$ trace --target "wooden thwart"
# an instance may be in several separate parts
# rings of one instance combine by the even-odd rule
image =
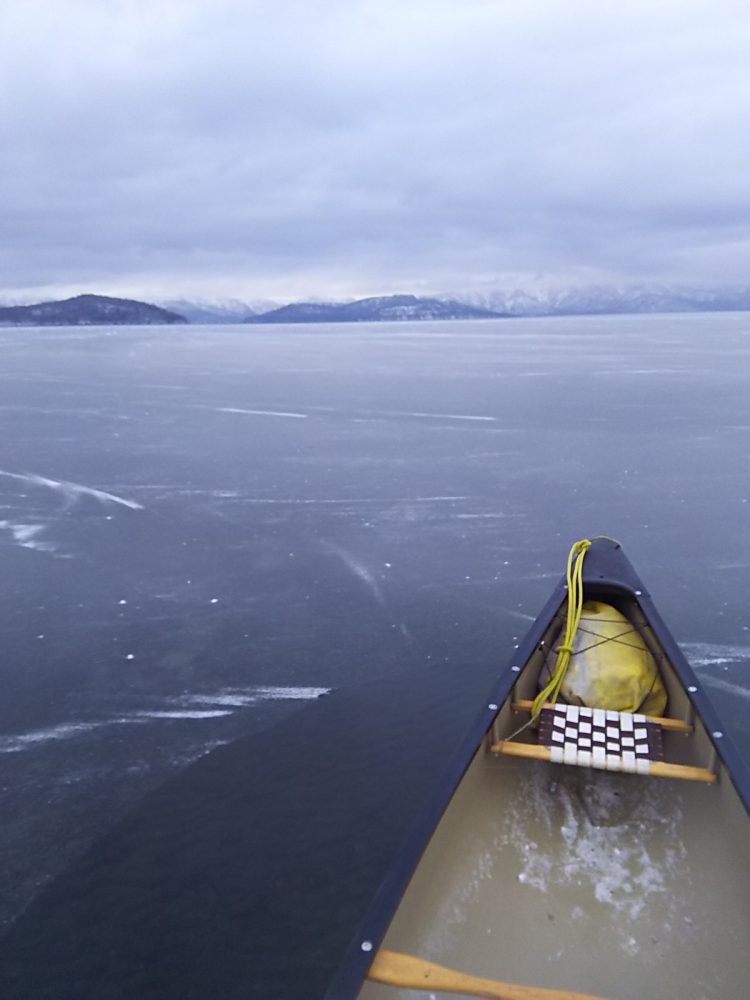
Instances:
[[[659,725],[662,729],[685,733],[690,733],[694,730],[691,725],[681,720],[664,717],[644,716],[645,721]],[[523,711],[527,712],[531,710],[533,703],[531,700],[519,700],[512,703],[512,707],[514,711]],[[547,708],[555,708],[554,703],[548,702],[542,707]]]
[[[367,976],[371,981],[406,989],[442,991],[484,998],[488,1000],[603,1000],[589,994],[553,989],[532,987],[482,978],[445,967],[411,955],[380,949],[376,954]]]
[[[716,782],[716,775],[708,769],[659,761],[649,761],[648,776],[672,778],[708,783]],[[531,744],[500,741],[491,745],[491,749],[493,753],[552,762],[552,753],[550,747]]]

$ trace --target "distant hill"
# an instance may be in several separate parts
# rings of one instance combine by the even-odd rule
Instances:
[[[488,309],[452,300],[441,300],[434,298],[423,298],[410,295],[394,295],[390,296],[367,298],[347,303],[299,303],[286,305],[247,319],[248,323],[285,323],[398,321],[496,318],[502,314]]]
[[[46,302],[33,305],[0,307],[0,326],[55,326],[110,325],[114,324],[131,325],[146,325],[188,323],[187,319],[180,314],[140,301],[88,294],[84,294],[66,300]]]

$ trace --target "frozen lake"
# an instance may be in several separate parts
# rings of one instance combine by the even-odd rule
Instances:
[[[213,748],[248,736],[286,732],[328,690],[365,702],[379,685],[395,699],[418,697],[412,678],[433,677],[433,695],[465,712],[543,604],[575,539],[602,532],[620,539],[744,754],[750,754],[750,314],[703,314],[390,325],[0,330],[0,585],[3,644],[0,737],[1,850],[5,865],[2,919],[11,922],[47,883],[164,781]]]

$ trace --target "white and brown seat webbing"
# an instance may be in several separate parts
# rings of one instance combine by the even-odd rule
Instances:
[[[539,719],[539,744],[549,747],[551,762],[644,774],[649,774],[651,762],[663,760],[662,732],[659,725],[648,721],[644,715],[563,704],[542,708]]]

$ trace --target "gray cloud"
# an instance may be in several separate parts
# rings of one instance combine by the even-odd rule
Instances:
[[[729,283],[747,281],[750,252],[750,178],[748,144],[750,21],[744,1],[610,4],[548,1],[515,5],[487,0],[323,0],[262,2],[179,0],[99,3],[95,0],[6,0],[0,13],[0,266],[5,294],[90,290],[142,294],[237,294],[285,297],[404,290],[442,291],[510,281],[658,280]]]

